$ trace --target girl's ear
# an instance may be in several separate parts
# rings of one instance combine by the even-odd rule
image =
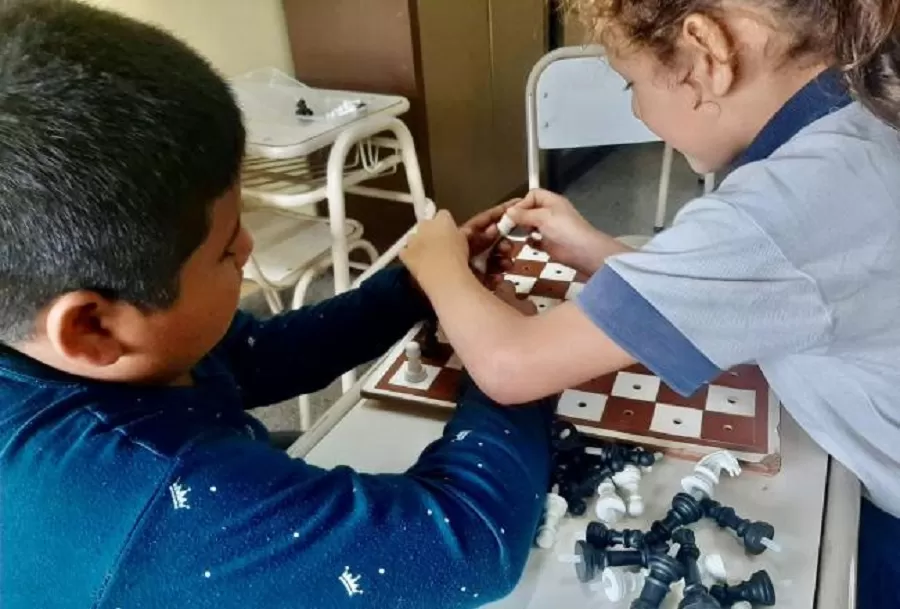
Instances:
[[[695,13],[688,16],[683,23],[681,38],[681,46],[692,58],[691,80],[698,86],[702,94],[701,102],[713,102],[728,95],[733,89],[737,76],[736,48],[728,30],[723,23],[706,15]]]
[[[44,333],[53,351],[60,357],[69,362],[83,366],[104,367],[115,364],[125,352],[125,348],[119,341],[115,333],[110,331],[110,322],[115,315],[115,305],[95,292],[87,291],[78,291],[65,294],[50,305],[46,315]]]

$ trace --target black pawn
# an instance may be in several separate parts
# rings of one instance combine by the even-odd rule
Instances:
[[[700,551],[695,541],[694,533],[687,529],[679,529],[673,533],[673,541],[680,545],[676,558],[683,568],[685,584],[683,598],[679,604],[677,609],[721,609],[721,605],[710,594],[703,584],[697,562],[700,555]]]
[[[436,319],[432,318],[424,322],[423,327],[421,346],[421,355],[426,358],[438,358],[440,355],[440,344],[437,338],[437,333],[438,325]]]
[[[767,549],[762,543],[762,539],[774,540],[775,531],[772,525],[763,521],[752,522],[738,516],[733,508],[725,506],[716,501],[707,498],[702,501],[703,510],[706,516],[716,522],[720,527],[732,529],[742,541],[747,552],[752,555],[759,555]]]
[[[679,562],[668,554],[653,554],[649,559],[648,564],[650,572],[646,578],[644,586],[639,597],[631,605],[631,609],[657,609],[669,593],[671,586],[682,578],[683,570]]]
[[[611,529],[601,522],[591,522],[586,529],[586,541],[593,546],[597,548],[607,548],[615,546],[622,546],[636,549],[643,547],[643,532],[638,530],[628,530],[618,531]]]
[[[776,601],[774,586],[770,577],[766,571],[760,570],[753,574],[749,580],[735,586],[720,584],[714,586],[710,589],[710,593],[722,606],[729,607],[744,600],[754,606],[774,606]]]
[[[670,508],[665,518],[661,521],[654,521],[649,532],[645,534],[644,540],[647,545],[652,547],[657,546],[669,540],[676,529],[697,522],[703,515],[700,501],[686,493],[678,493],[674,497]]]
[[[583,540],[578,540],[575,545],[575,554],[580,560],[575,564],[576,570],[576,575],[580,582],[587,583],[591,581],[607,567],[647,567],[651,558],[646,551],[637,549],[621,550],[607,550],[595,547]]]

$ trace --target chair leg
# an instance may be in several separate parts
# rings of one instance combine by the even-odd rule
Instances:
[[[654,232],[659,232],[663,230],[665,223],[671,176],[671,172],[673,160],[673,149],[669,144],[665,144],[658,193],[658,201],[654,226]]]

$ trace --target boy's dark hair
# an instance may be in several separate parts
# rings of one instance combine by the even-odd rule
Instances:
[[[70,0],[0,0],[0,340],[8,343],[24,340],[32,333],[35,315],[55,298],[70,291],[88,289],[147,308],[166,308],[177,298],[179,269],[208,234],[210,205],[237,181],[246,140],[240,112],[228,87],[205,60],[163,30]]]

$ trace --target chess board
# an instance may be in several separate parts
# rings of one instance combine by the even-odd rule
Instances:
[[[715,450],[728,449],[750,468],[775,474],[781,466],[779,437],[780,405],[757,366],[739,366],[725,373],[690,397],[682,397],[642,365],[633,366],[562,392],[557,414],[576,425],[583,433],[599,438],[632,442],[661,450],[673,456],[695,459]],[[445,408],[454,408],[463,365],[439,329],[437,349],[422,358],[427,378],[418,384],[405,379],[405,345],[414,339],[423,344],[423,329],[421,325],[413,328],[367,375],[361,392],[365,397]],[[533,301],[540,312],[577,295],[587,279],[569,267],[553,262],[547,254],[521,240],[514,240],[513,265],[505,278],[515,284],[518,294]]]

